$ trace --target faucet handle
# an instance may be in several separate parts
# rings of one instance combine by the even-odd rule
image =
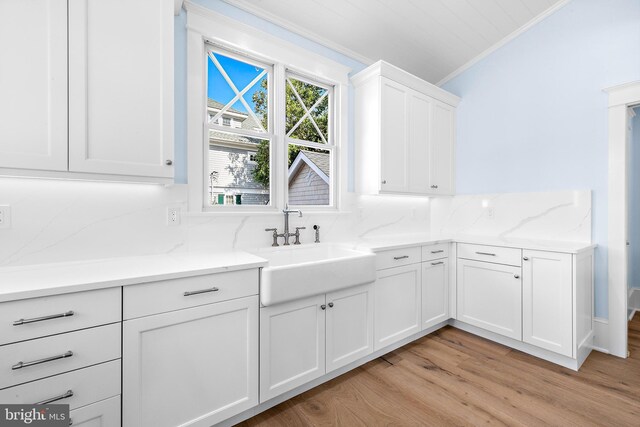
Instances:
[[[296,230],[302,230],[307,228],[305,227],[296,227],[295,226]]]
[[[269,232],[273,232],[277,231],[277,228],[265,228],[265,231]]]
[[[277,228],[265,228],[265,231],[269,232],[273,232],[273,241],[272,246],[275,247],[279,246],[278,241],[278,237]]]
[[[300,230],[306,229],[306,227],[295,227],[296,229],[296,231],[294,235],[295,237],[294,245],[298,245],[301,244],[300,239],[299,241],[300,235]]]

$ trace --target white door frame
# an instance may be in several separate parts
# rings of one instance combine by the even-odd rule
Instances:
[[[608,176],[608,270],[609,328],[609,352],[614,355],[627,358],[627,337],[628,331],[627,306],[628,302],[627,279],[627,210],[628,206],[627,193],[627,132],[628,108],[633,105],[640,104],[640,81],[604,89],[609,96],[609,104],[608,113],[609,119],[608,139],[609,143]]]

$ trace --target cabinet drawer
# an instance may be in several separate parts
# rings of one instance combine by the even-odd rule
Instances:
[[[43,402],[61,404],[69,404],[71,410],[111,397],[119,395],[121,388],[121,366],[120,359],[86,368],[5,389],[0,390],[0,402],[7,404],[31,404]]]
[[[121,321],[121,287],[58,295],[0,303],[0,345],[101,325]]]
[[[457,247],[457,257],[467,259],[517,266],[521,266],[522,254],[521,249],[471,244],[459,243]]]
[[[0,389],[89,366],[121,357],[121,323],[117,323],[109,325],[37,339],[17,343],[0,347]]]
[[[259,294],[259,276],[258,269],[244,270],[163,281],[125,287],[123,295],[124,300],[123,305],[124,319],[129,319],[181,309]]]
[[[421,262],[421,247],[408,247],[410,248],[397,249],[378,252],[376,254],[376,269],[378,270]]]
[[[437,244],[425,246],[422,246],[422,261],[428,261],[437,259],[446,258],[449,256],[450,248],[450,243],[440,243],[442,244]]]
[[[97,426],[102,427],[120,427],[121,413],[120,395],[73,410],[70,413],[70,424],[74,427],[93,427]]]

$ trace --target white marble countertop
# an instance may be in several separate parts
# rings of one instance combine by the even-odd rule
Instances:
[[[111,287],[123,286],[148,282],[260,267],[267,265],[267,261],[255,255],[241,251],[229,251],[227,252],[189,253],[141,256],[22,266],[0,268],[0,302],[90,290]]]
[[[373,238],[358,242],[355,247],[359,249],[367,249],[376,252],[386,250],[397,249],[422,245],[428,245],[447,242],[466,243],[517,248],[525,249],[567,253],[575,254],[595,248],[597,245],[586,242],[575,242],[514,238],[492,236],[470,235],[458,235],[454,237],[448,236],[421,234],[414,235],[406,235]]]

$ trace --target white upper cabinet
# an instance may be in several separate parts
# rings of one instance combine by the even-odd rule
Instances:
[[[169,0],[69,0],[69,171],[122,175],[168,178],[173,177],[173,130],[174,124],[173,101],[173,2]]]
[[[355,89],[356,186],[358,192],[366,194],[396,194],[449,195],[454,194],[455,132],[455,111],[459,98],[404,71],[381,61],[360,72],[352,79]]]
[[[173,97],[174,75],[173,46],[174,4],[172,0],[1,0],[0,5],[0,57],[4,65],[0,70],[0,174],[72,178],[135,180],[170,183],[174,175],[174,101]]]
[[[67,0],[1,0],[0,8],[0,95],[0,168],[43,169],[58,171],[67,171]]]

